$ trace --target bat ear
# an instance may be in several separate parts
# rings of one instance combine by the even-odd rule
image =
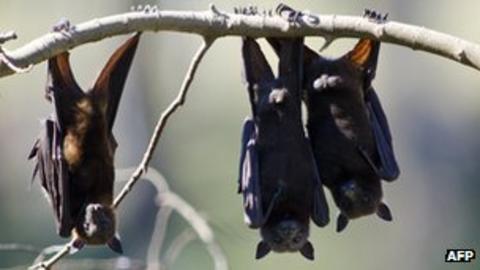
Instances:
[[[244,74],[246,81],[251,89],[257,83],[264,82],[268,82],[274,80],[274,76],[272,71],[268,63],[257,42],[253,39],[249,37],[244,37],[243,40],[242,51],[242,55],[244,67]]]
[[[120,239],[118,235],[116,235],[110,239],[107,243],[107,245],[110,249],[119,254],[123,254],[123,250],[122,245]]]
[[[381,202],[378,207],[377,210],[376,214],[382,219],[386,221],[392,221],[393,219],[391,212],[389,208],[385,203]]]
[[[82,92],[76,81],[72,72],[69,60],[69,52],[63,52],[53,57],[48,60],[48,71],[47,94],[49,96],[50,92],[56,88],[59,88],[64,90],[70,89]]]
[[[307,242],[300,250],[300,252],[306,259],[314,261],[314,248],[311,242],[307,241]]]
[[[266,242],[262,241],[260,241],[257,246],[255,259],[260,259],[264,257],[271,251],[271,247]]]
[[[342,58],[352,63],[356,66],[362,69],[368,75],[370,75],[370,79],[373,79],[375,73],[378,60],[378,56],[380,48],[380,42],[371,39],[365,38],[361,38],[358,42],[353,49],[343,56]]]
[[[76,253],[82,249],[85,245],[85,243],[82,239],[78,239],[78,238],[74,240],[70,246],[70,249],[69,254],[72,255]]]
[[[336,230],[338,233],[342,231],[347,227],[349,220],[347,216],[342,213],[340,213],[337,218],[337,226]]]
[[[55,117],[59,125],[61,130],[65,129],[73,115],[72,106],[80,97],[85,95],[78,85],[71,70],[69,59],[69,52],[64,52],[53,57],[48,60],[48,74],[46,92],[46,98],[54,103],[55,109]]]
[[[301,76],[303,68],[302,58],[303,52],[303,38],[297,38],[285,40],[280,48],[279,61],[279,77],[286,76],[292,74],[293,71],[295,76],[289,76],[286,78]]]
[[[105,66],[100,73],[92,89],[91,93],[96,99],[100,101],[101,106],[106,109],[106,114],[110,129],[112,128],[115,117],[127,76],[137,48],[140,36],[140,33],[138,33],[128,40],[115,51],[109,59]]]

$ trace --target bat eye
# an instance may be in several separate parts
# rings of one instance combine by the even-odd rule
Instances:
[[[369,196],[365,196],[364,195],[363,200],[365,203],[369,203],[370,201],[370,197]]]
[[[299,244],[301,242],[302,238],[299,236],[297,236],[293,238],[293,243],[295,244]]]
[[[273,238],[273,242],[276,244],[281,244],[282,242],[282,238],[278,236]]]

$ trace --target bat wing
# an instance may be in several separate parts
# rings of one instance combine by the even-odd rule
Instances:
[[[110,131],[112,129],[116,115],[123,90],[139,41],[140,33],[137,33],[123,44],[113,53],[100,73],[91,91],[92,94],[103,103],[106,108],[106,115]]]
[[[122,45],[113,53],[100,73],[90,93],[94,95],[96,100],[100,102],[106,110],[106,116],[110,133],[110,142],[114,151],[118,145],[111,131],[113,127],[116,115],[125,84],[140,38],[140,33],[137,33]]]
[[[371,126],[375,140],[379,161],[376,168],[379,177],[388,181],[392,181],[398,178],[400,171],[394,154],[391,134],[386,117],[378,97],[373,88],[370,88],[367,92],[365,97],[367,109],[368,109]]]
[[[43,128],[39,137],[36,141],[28,159],[36,158],[36,162],[33,177],[38,176],[41,182],[41,185],[47,196],[50,202],[54,212],[57,228],[57,233],[63,237],[69,237],[74,224],[74,220],[71,216],[70,210],[69,181],[69,175],[66,164],[62,157],[62,153],[61,148],[62,140],[58,124],[53,119],[47,119],[44,124]]]
[[[378,157],[378,163],[361,148],[359,150],[375,171],[379,177],[388,181],[392,181],[398,178],[400,172],[397,164],[393,150],[392,139],[390,131],[386,117],[377,95],[371,84],[375,76],[380,48],[380,42],[367,38],[362,38],[357,43],[353,50],[349,51],[343,58],[362,68],[364,75],[364,88],[365,102],[368,112],[372,132],[375,140]]]
[[[53,57],[48,60],[48,74],[47,87],[46,91],[49,99],[53,101],[54,109],[54,115],[52,121],[54,121],[59,130],[60,134],[63,134],[67,127],[73,124],[75,112],[73,110],[75,103],[79,101],[85,94],[78,85],[71,70],[69,59],[69,52],[65,52]]]
[[[320,227],[326,226],[329,222],[329,208],[326,199],[321,179],[319,173],[319,169],[316,164],[313,153],[310,150],[311,156],[311,162],[314,169],[314,179],[313,202],[313,206],[312,219],[315,224]],[[310,145],[310,139],[306,138],[308,145]]]
[[[65,52],[49,59],[48,64],[48,73],[47,94],[52,101],[54,106],[54,111],[53,116],[46,120],[40,135],[36,141],[28,159],[36,158],[36,162],[33,177],[38,176],[41,182],[41,186],[46,193],[53,209],[57,225],[57,231],[60,236],[65,237],[69,237],[76,218],[72,217],[69,186],[71,183],[68,167],[63,157],[63,137],[67,128],[74,123],[74,113],[73,109],[76,102],[85,95],[76,82],[70,67],[69,58],[69,54]]]
[[[263,87],[257,87],[259,84],[272,82],[275,78],[273,72],[259,46],[257,42],[253,39],[249,37],[243,37],[242,48],[243,72],[244,78],[247,84],[247,88],[249,95],[249,100],[251,104],[252,112],[254,116],[257,114],[256,102],[259,102],[258,97],[257,88],[259,91],[264,90]]]
[[[301,95],[303,74],[303,61],[305,57],[304,51],[303,38],[291,39],[286,39],[282,41],[278,41],[274,38],[270,38],[268,41],[279,55],[279,72],[280,76],[285,78],[286,85],[289,90],[295,92],[291,94],[299,99]],[[320,227],[326,226],[329,222],[329,211],[321,181],[313,154],[310,147],[310,140],[306,137],[304,142],[308,147],[306,148],[307,162],[310,162],[312,167],[314,187],[313,192],[313,209],[311,216],[314,223]],[[301,101],[299,100],[298,103],[300,106]]]
[[[241,156],[240,161],[239,188],[243,195],[245,222],[252,228],[260,228],[265,222],[267,217],[263,213],[260,185],[259,168],[259,162],[255,139],[255,125],[252,119],[246,119],[243,127]]]

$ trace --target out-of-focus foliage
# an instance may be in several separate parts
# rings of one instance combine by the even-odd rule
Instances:
[[[374,83],[390,122],[402,175],[398,181],[384,186],[385,194],[394,216],[394,222],[389,224],[372,217],[355,220],[343,234],[335,234],[333,223],[324,229],[312,228],[312,240],[316,248],[316,262],[307,262],[298,254],[272,255],[261,261],[254,261],[254,248],[258,238],[257,233],[243,225],[241,197],[235,194],[241,123],[249,113],[246,92],[241,79],[239,38],[224,38],[216,42],[201,64],[186,104],[169,122],[152,164],[166,176],[172,188],[208,217],[228,257],[232,269],[436,269],[455,269],[443,263],[446,248],[476,248],[480,253],[480,211],[480,187],[478,162],[480,158],[480,72],[435,56],[388,44],[383,45],[376,79]],[[46,76],[46,65],[37,65],[30,73],[0,79],[0,243],[28,243],[40,247],[62,242],[55,234],[52,213],[37,184],[29,188],[32,165],[26,157],[40,126],[39,121],[50,113],[51,107],[42,97]],[[146,33],[143,37],[126,86],[114,131],[120,145],[116,157],[117,167],[135,166],[140,160],[157,117],[176,94],[192,56],[200,43],[200,38],[193,35],[161,32]],[[0,30],[16,30],[20,39],[8,43],[5,48],[13,49],[45,33],[63,16],[75,23],[130,10],[130,5],[157,4],[160,9],[206,10],[211,0],[114,1],[2,0],[0,4]],[[294,7],[327,14],[361,14],[365,6],[389,13],[392,20],[424,26],[480,43],[478,12],[480,4],[477,0],[454,2],[448,0],[360,1],[318,1],[285,1]],[[154,193],[151,186],[141,182],[127,198],[120,211],[120,231],[127,256],[143,259],[152,229],[156,209],[153,203]],[[71,54],[73,68],[79,82],[86,87],[103,65],[110,53],[126,37],[116,37],[75,49]],[[199,243],[189,246],[180,256],[175,269],[211,269],[212,265],[207,253]],[[34,259],[31,254],[4,251],[0,256],[0,267],[11,267],[21,264],[27,265]],[[339,55],[351,47],[355,40],[339,40],[326,50],[327,55]],[[116,256],[106,249],[87,249],[72,258]],[[187,225],[175,216],[171,221],[167,243]],[[229,10],[253,2],[216,0],[215,4],[221,9]],[[275,8],[277,1],[252,1],[261,8]],[[308,43],[319,48],[323,40],[309,38]],[[474,265],[466,265],[459,269],[474,269]],[[269,51],[268,56],[274,61],[273,53]]]

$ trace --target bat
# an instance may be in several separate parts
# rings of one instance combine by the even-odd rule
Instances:
[[[84,92],[76,82],[70,67],[68,52],[61,53],[48,60],[48,81],[46,89],[47,98],[53,103],[54,113],[43,123],[43,127],[28,158],[35,159],[36,163],[33,174],[33,179],[37,176],[52,206],[56,222],[57,233],[62,237],[73,237],[75,248],[79,249],[86,245],[101,245],[105,244],[117,253],[123,253],[120,240],[116,233],[116,218],[112,206],[114,186],[114,156],[117,144],[112,132],[115,118],[124,86],[141,34],[137,33],[117,49],[110,58],[89,91]]]
[[[380,41],[362,37],[353,49],[343,56],[336,59],[328,59],[321,56],[306,46],[304,48],[304,87],[306,91],[305,101],[308,113],[307,129],[322,183],[329,188],[336,204],[341,211],[337,219],[337,232],[344,230],[349,220],[374,213],[386,221],[392,221],[392,216],[388,207],[382,200],[382,191],[381,180],[392,181],[398,178],[400,172],[394,154],[391,134],[385,114],[372,84],[376,71],[380,46]],[[383,16],[375,11],[365,10],[365,16],[381,24],[386,20],[387,15]],[[268,41],[278,55],[282,41],[269,38]]]
[[[321,182],[318,176],[309,141],[305,134],[301,112],[301,91],[303,72],[302,54],[303,46],[303,38],[287,40],[279,52],[278,78],[274,76],[272,71],[258,44],[252,38],[244,37],[242,45],[242,53],[244,72],[253,118],[247,118],[243,127],[239,180],[239,190],[243,195],[245,222],[253,229],[260,229],[261,240],[257,246],[256,259],[264,258],[270,251],[281,252],[299,252],[307,259],[314,260],[314,246],[308,241],[310,218],[318,226],[322,227],[329,223],[328,207]]]

